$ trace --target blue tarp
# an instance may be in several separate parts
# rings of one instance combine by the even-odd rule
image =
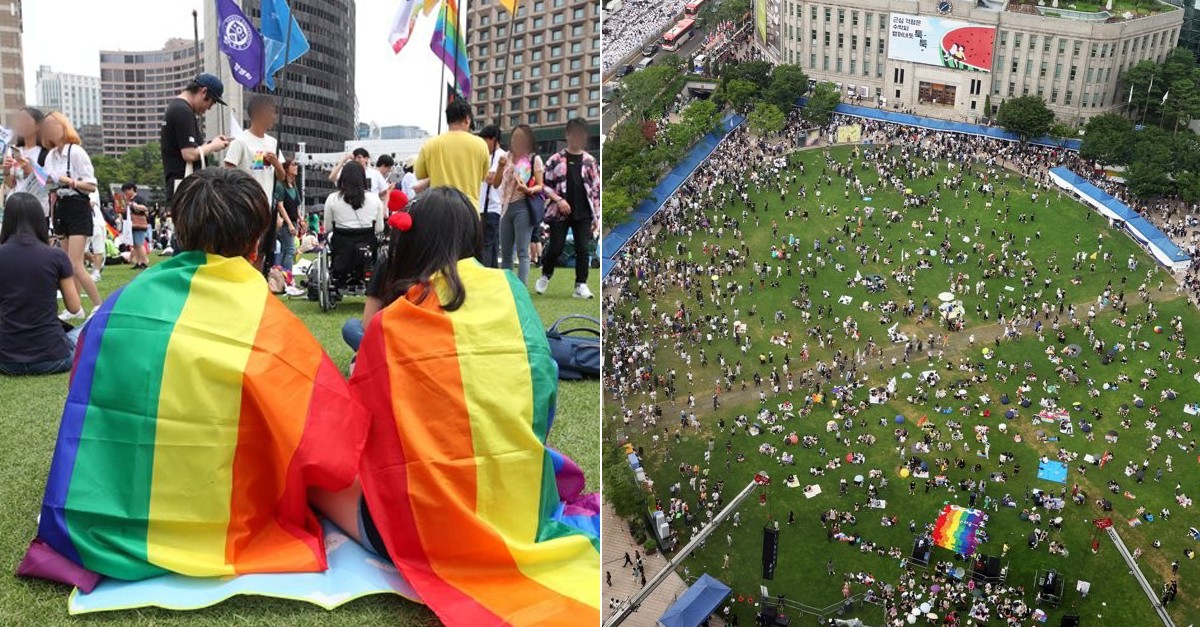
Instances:
[[[658,620],[658,625],[665,627],[697,627],[709,617],[731,593],[730,587],[705,573],[667,609]]]
[[[937,131],[961,133],[1009,141],[1019,141],[1019,136],[998,128],[974,124],[929,118],[874,108],[843,104],[839,104],[835,109],[835,113],[856,117],[894,123]],[[1079,139],[1059,140],[1047,137],[1029,141],[1034,144],[1077,151],[1081,143]],[[797,105],[801,105],[807,100],[801,99]]]
[[[1140,245],[1149,249],[1158,261],[1166,265],[1188,261],[1192,258],[1151,223],[1134,210],[1066,167],[1057,167],[1049,170],[1053,176],[1062,181],[1061,185],[1078,193],[1087,202],[1112,218],[1124,221],[1124,230]]]
[[[1040,462],[1037,478],[1062,484],[1066,484],[1068,470],[1065,464],[1056,460],[1049,460]]]
[[[633,235],[652,218],[704,160],[708,158],[727,134],[745,120],[744,116],[736,115],[729,115],[722,122],[722,129],[720,133],[711,133],[702,138],[689,152],[659,183],[652,192],[650,198],[646,199],[633,210],[630,220],[612,229],[602,242],[601,278],[607,278],[620,254],[621,250]]]

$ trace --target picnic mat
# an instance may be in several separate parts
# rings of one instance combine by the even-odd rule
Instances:
[[[1067,466],[1061,462],[1053,460],[1040,462],[1037,478],[1055,482],[1065,484],[1067,479]]]
[[[106,578],[90,593],[85,594],[76,589],[70,595],[68,608],[71,615],[148,607],[160,607],[172,610],[197,610],[211,606],[238,595],[260,596],[303,601],[331,610],[356,599],[377,594],[394,594],[419,603],[419,597],[399,572],[387,561],[367,551],[329,523],[325,521],[325,541],[329,568],[326,572],[255,574],[216,578],[195,578],[169,574],[134,582]]]

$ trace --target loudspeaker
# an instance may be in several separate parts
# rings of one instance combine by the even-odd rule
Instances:
[[[1060,623],[1060,627],[1080,627],[1081,623],[1079,615],[1070,614],[1063,617]]]
[[[1042,586],[1042,593],[1049,595],[1056,595],[1058,588],[1058,575],[1056,571],[1052,570],[1047,574]]]
[[[763,536],[762,567],[762,578],[766,580],[772,580],[776,568],[778,555],[778,536],[779,532],[772,526],[764,527]]]

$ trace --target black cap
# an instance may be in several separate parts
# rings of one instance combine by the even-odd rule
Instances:
[[[221,80],[212,74],[204,73],[197,76],[192,82],[197,85],[207,88],[208,96],[220,105],[227,105],[222,98],[224,90],[224,86]]]

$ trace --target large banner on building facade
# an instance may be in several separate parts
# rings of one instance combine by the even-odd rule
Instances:
[[[783,8],[781,0],[755,0],[755,14],[756,37],[767,58],[778,63],[782,63],[781,43],[782,35],[782,27],[781,20]]]
[[[990,72],[992,68],[996,29],[932,16],[922,16],[892,13],[890,17],[889,59],[907,61],[956,69]]]

